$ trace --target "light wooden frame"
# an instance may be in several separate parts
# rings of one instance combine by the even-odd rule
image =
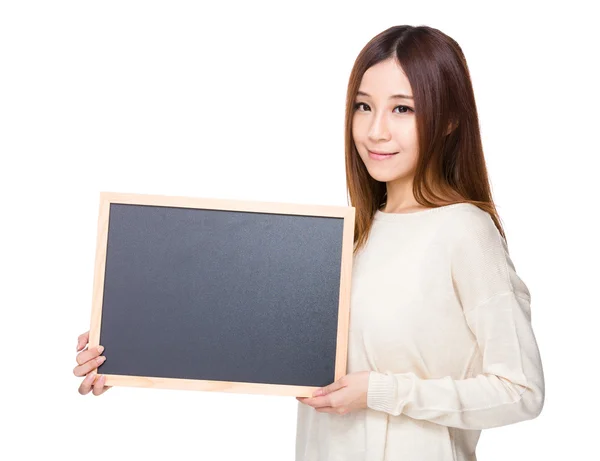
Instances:
[[[335,217],[344,218],[342,241],[337,343],[334,377],[336,381],[346,374],[347,366],[348,334],[349,321],[355,214],[355,207],[295,204],[289,203],[231,200],[222,199],[108,192],[101,192],[98,219],[96,254],[94,274],[92,309],[89,340],[89,349],[99,345],[108,236],[110,203],[210,209],[221,210]],[[317,387],[254,383],[232,382],[154,377],[127,376],[106,374],[105,386],[118,386],[227,392],[310,397]]]

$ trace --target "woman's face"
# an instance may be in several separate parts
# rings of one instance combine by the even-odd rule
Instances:
[[[352,124],[353,139],[359,154],[369,173],[376,180],[386,182],[411,178],[416,167],[418,154],[418,145],[415,114],[410,82],[394,58],[373,65],[364,73],[355,102]],[[394,155],[377,156],[372,152],[378,152]]]

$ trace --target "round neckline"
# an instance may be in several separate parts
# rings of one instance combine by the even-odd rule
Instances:
[[[412,212],[400,213],[396,213],[384,212],[378,209],[374,215],[374,220],[391,221],[399,221],[407,219],[410,219],[410,217],[416,217],[424,215],[428,215],[433,213],[466,205],[472,206],[472,204],[468,202],[459,202],[451,204],[436,207],[424,209]]]

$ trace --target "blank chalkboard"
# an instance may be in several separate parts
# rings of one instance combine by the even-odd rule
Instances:
[[[102,343],[106,360],[97,371],[106,376],[106,385],[303,396],[311,396],[314,389],[332,383],[346,374],[347,347],[355,208],[348,207],[101,192],[89,348]]]

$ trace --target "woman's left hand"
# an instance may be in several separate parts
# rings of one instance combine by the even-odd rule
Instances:
[[[349,374],[343,377],[331,384],[315,391],[312,398],[306,397],[296,397],[297,400],[313,407],[319,412],[332,413],[336,413],[342,415],[346,414],[354,410],[367,408],[367,395],[370,371],[362,371]]]

